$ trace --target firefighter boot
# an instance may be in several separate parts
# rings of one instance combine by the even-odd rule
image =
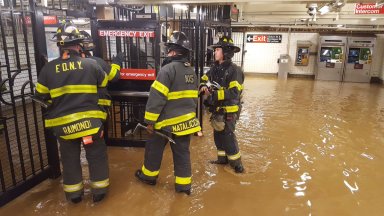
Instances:
[[[84,195],[84,193],[81,189],[81,191],[73,193],[67,193],[67,192],[65,193],[66,199],[68,202],[72,202],[74,204],[80,203],[81,202]]]
[[[75,204],[76,204],[82,201],[82,197],[80,195],[79,197],[71,198],[70,201]]]
[[[228,164],[228,160],[226,156],[218,156],[218,159],[216,160],[211,160],[210,163],[213,164],[221,164],[223,165]]]
[[[145,176],[141,170],[137,170],[135,173],[136,178],[142,182],[149,185],[156,185],[156,180],[154,180],[146,179]]]
[[[94,194],[93,197],[93,201],[94,203],[102,201],[105,197],[107,195],[104,193],[100,194]]]
[[[191,193],[191,184],[181,185],[183,184],[175,184],[175,191],[178,193],[185,193],[186,195],[190,195]]]
[[[243,173],[245,171],[241,161],[241,158],[240,158],[236,160],[234,160],[229,162],[231,167],[233,168],[236,173]]]
[[[190,195],[191,193],[191,189],[176,189],[176,192],[179,193],[186,193],[184,194]]]

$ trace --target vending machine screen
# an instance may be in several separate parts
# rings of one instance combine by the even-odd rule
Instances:
[[[351,48],[349,49],[348,58],[348,63],[351,63],[358,64],[359,62],[360,48]]]
[[[332,52],[330,47],[322,47],[320,53],[320,62],[330,62],[331,60],[331,54]]]
[[[372,62],[372,53],[370,48],[361,48],[360,51],[359,60],[359,64],[371,64]]]
[[[343,61],[343,51],[341,47],[322,47],[320,53],[320,62],[325,62],[338,63],[342,63]]]
[[[307,47],[298,47],[296,57],[296,63],[294,63],[298,66],[307,66],[309,62],[309,48]]]
[[[372,56],[371,49],[369,48],[351,48],[349,49],[348,58],[348,63],[353,64],[370,64],[372,61]]]

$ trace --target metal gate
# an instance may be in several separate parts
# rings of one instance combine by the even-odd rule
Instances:
[[[50,145],[46,145],[47,139],[52,140],[45,136],[42,118],[42,111],[39,106],[32,102],[29,96],[34,92],[34,84],[37,80],[37,68],[35,58],[36,50],[34,40],[34,32],[32,26],[36,26],[36,14],[31,12],[28,1],[22,1],[18,2],[5,0],[4,5],[0,6],[0,63],[1,83],[0,106],[0,207],[37,184],[49,177],[56,177],[60,175],[57,152],[54,157],[48,157],[49,152],[55,152],[56,145],[54,140]]]
[[[230,20],[224,16],[224,7],[219,5],[207,5],[189,6],[196,7],[195,17],[191,18],[191,10],[183,11],[178,11],[174,8],[165,6],[137,7],[130,7],[115,5],[114,11],[115,21],[101,20],[92,22],[92,34],[95,42],[98,46],[95,55],[101,57],[107,61],[111,61],[112,57],[121,51],[126,52],[126,59],[122,66],[121,77],[123,77],[133,69],[137,70],[141,73],[149,70],[153,70],[155,75],[159,70],[162,57],[161,52],[160,41],[164,42],[171,32],[167,29],[178,30],[185,32],[191,42],[193,51],[190,57],[191,62],[195,69],[196,74],[200,77],[203,73],[204,67],[213,63],[212,52],[207,50],[207,45],[213,44],[213,39],[219,31],[223,35],[231,35]],[[138,122],[142,122],[144,117],[145,106],[150,86],[154,80],[129,79],[127,80],[121,80],[115,84],[111,84],[108,88],[113,99],[111,114],[108,122],[107,145],[134,146],[143,146],[146,138],[145,131],[137,136],[132,134],[133,130]],[[137,36],[138,32],[147,35],[149,32],[154,34],[153,37],[145,37]],[[201,120],[201,106],[199,106],[197,112]]]
[[[233,62],[242,68],[243,68],[244,64],[243,58],[244,59],[245,52],[244,47],[245,49],[245,42],[244,40],[245,36],[245,32],[232,32],[232,38],[234,41],[234,45],[235,45],[241,48],[241,51],[235,54],[232,60],[233,60]]]
[[[94,54],[109,62],[113,59],[113,56],[120,52],[125,52],[125,60],[121,66],[120,80],[116,83],[109,84],[108,89],[113,99],[108,123],[106,137],[108,145],[117,146],[144,146],[147,135],[145,131],[141,131],[137,134],[132,133],[137,124],[144,121],[144,113],[150,87],[160,67],[160,51],[158,45],[160,41],[160,26],[154,14],[150,14],[148,18],[143,19],[135,19],[135,14],[142,13],[141,8],[128,8],[115,5],[114,11],[115,20],[101,20],[92,22],[92,34],[97,46]]]

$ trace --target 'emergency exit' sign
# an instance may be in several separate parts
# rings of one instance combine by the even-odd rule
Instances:
[[[99,30],[98,33],[100,37],[134,37],[147,38],[151,38],[155,37],[155,35],[154,31],[139,31],[121,30]]]
[[[256,34],[247,34],[246,41],[247,39],[247,43],[281,43],[282,39],[282,35],[274,35]]]

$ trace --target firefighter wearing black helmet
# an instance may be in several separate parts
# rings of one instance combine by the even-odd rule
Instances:
[[[107,150],[103,135],[102,121],[106,120],[106,113],[98,105],[98,87],[104,88],[108,81],[108,77],[101,67],[97,64],[95,60],[84,58],[80,56],[81,48],[80,44],[84,38],[73,24],[66,22],[58,28],[55,38],[60,49],[61,55],[60,57],[46,64],[42,69],[38,77],[35,96],[45,101],[51,100],[51,104],[49,107],[45,116],[45,127],[52,129],[60,144],[60,150],[63,169],[63,187],[65,192],[66,198],[74,203],[78,203],[82,200],[83,192],[83,186],[82,169],[80,161],[80,155],[81,143],[84,147],[89,166],[90,182],[94,203],[102,200],[106,195],[109,184],[109,176],[107,156]]]
[[[189,195],[191,192],[191,167],[189,146],[190,144],[190,135],[201,130],[200,124],[196,116],[196,112],[198,93],[198,82],[197,77],[188,60],[190,49],[190,44],[188,39],[183,32],[174,32],[168,42],[164,43],[167,55],[158,74],[156,79],[151,87],[145,113],[145,122],[148,124],[147,129],[150,133],[154,130],[159,130],[167,135],[172,136],[176,144],[171,144],[174,164],[175,186],[176,192],[184,193]],[[153,133],[152,137],[146,142],[144,162],[142,168],[136,171],[135,176],[142,182],[152,185],[156,184],[159,173],[163,152],[168,140],[167,140]]]
[[[205,93],[208,96],[204,103],[212,114],[210,119],[214,132],[214,140],[217,150],[218,159],[210,162],[216,164],[229,164],[238,173],[242,173],[244,170],[241,160],[240,152],[236,136],[234,132],[236,123],[240,114],[241,106],[241,96],[243,88],[244,76],[243,72],[240,67],[234,64],[231,60],[235,53],[239,52],[240,48],[234,45],[231,38],[225,36],[220,38],[217,44],[211,45],[209,48],[215,51],[215,64],[207,73],[201,77],[201,87],[200,91]]]
[[[90,58],[96,61],[108,75],[108,81],[111,82],[115,82],[119,80],[120,74],[120,69],[124,60],[124,53],[119,53],[113,58],[111,66],[101,58],[92,55],[91,53],[95,48],[96,47],[91,36],[88,32],[84,31],[81,31],[81,33],[84,37],[84,39],[81,44],[82,46],[82,53],[83,53],[85,57]],[[98,103],[100,106],[107,107],[107,108],[111,106],[111,98],[106,87],[104,88],[99,88],[99,101]]]

